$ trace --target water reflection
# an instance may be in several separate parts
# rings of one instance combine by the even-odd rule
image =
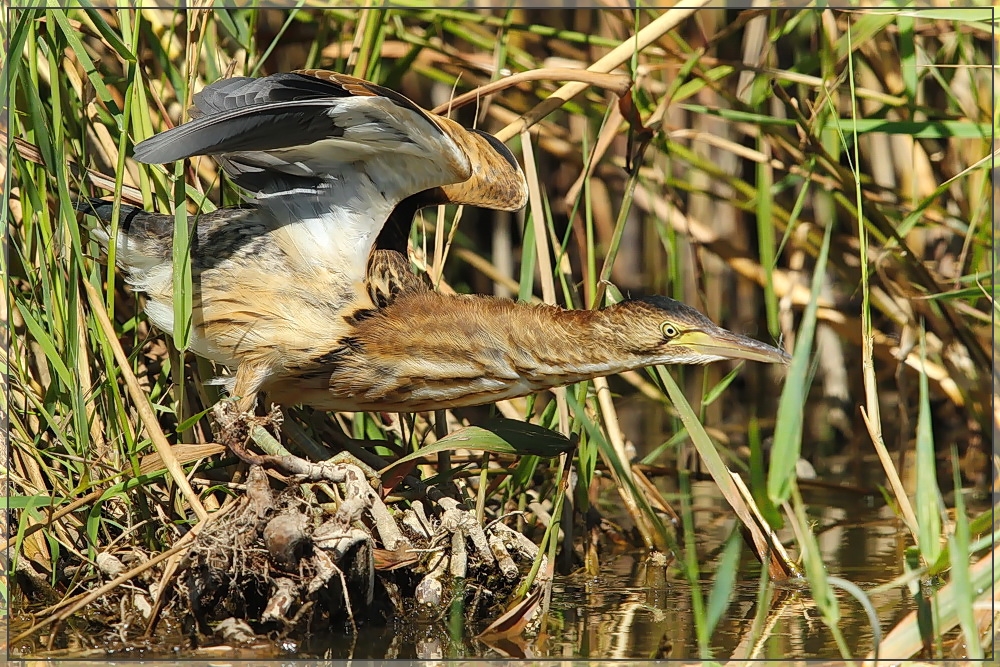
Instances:
[[[387,623],[362,625],[356,638],[345,627],[311,628],[311,635],[296,643],[273,644],[265,640],[251,647],[206,646],[177,652],[176,647],[189,645],[186,637],[159,637],[161,650],[149,644],[141,653],[143,658],[206,659],[222,648],[228,659],[304,658],[374,660],[393,659],[506,658],[693,659],[699,655],[690,586],[673,563],[655,562],[644,552],[623,552],[605,556],[599,577],[580,573],[555,577],[547,632],[493,647],[473,638],[482,628],[447,627],[444,623],[422,625],[409,618],[394,618]],[[733,596],[709,642],[714,657],[720,660],[762,658],[840,658],[837,648],[807,593],[776,591],[761,613],[757,600],[760,566],[744,548]],[[871,498],[823,492],[810,492],[811,513],[828,571],[870,589],[899,575],[905,539],[888,507],[874,507]],[[695,484],[697,537],[695,546],[702,566],[701,592],[707,597],[713,582],[718,559],[716,551],[734,528],[732,516],[709,482]],[[872,648],[872,632],[862,608],[851,598],[841,595],[841,629],[855,656],[867,653]],[[909,598],[902,589],[872,597],[883,628],[888,629],[911,609]]]
[[[642,554],[623,554],[609,562],[599,578],[566,577],[557,582],[553,595],[553,613],[562,623],[559,633],[548,639],[548,657],[579,657],[633,659],[660,657],[691,658],[699,655],[690,584],[666,569],[648,564]],[[780,658],[840,658],[835,642],[820,620],[808,594],[778,592],[756,631],[751,631],[757,611],[759,567],[755,560],[742,560],[733,597],[711,639],[712,654],[719,659]],[[858,563],[847,568],[838,563],[836,553],[824,554],[832,572],[851,577],[866,589],[897,575],[895,549],[872,552],[859,549]],[[842,628],[849,645],[859,655],[872,647],[872,632],[864,613],[853,599],[841,597]],[[886,593],[872,599],[884,628],[900,618],[909,608],[905,595]],[[857,550],[853,542],[838,543],[834,552],[845,554]],[[702,578],[702,595],[707,595],[713,579],[709,572]],[[861,542],[871,545],[880,542],[862,538]],[[844,531],[845,536],[857,531]]]
[[[548,622],[543,633],[490,646],[474,638],[484,627],[448,627],[446,623],[421,624],[412,618],[393,618],[386,624],[363,624],[355,637],[345,628],[311,628],[311,634],[294,643],[263,641],[252,647],[209,646],[178,651],[173,647],[190,645],[187,637],[160,637],[160,650],[150,645],[140,656],[205,659],[222,649],[228,659],[309,658],[344,660],[503,658],[695,659],[699,654],[691,587],[672,563],[653,562],[647,553],[635,552],[603,553],[600,576],[593,577],[580,573],[555,577]],[[827,570],[868,590],[901,574],[906,538],[895,516],[876,492],[837,484],[866,484],[856,476],[834,475],[829,468],[820,472],[825,480],[800,483]],[[839,659],[839,650],[806,592],[770,591],[763,607],[758,603],[760,566],[744,548],[733,596],[709,642],[712,653],[717,660],[783,658]],[[714,581],[719,551],[736,526],[736,519],[713,482],[699,479],[692,483],[692,504],[696,529],[695,548],[702,566],[701,593],[707,597]],[[865,655],[872,647],[872,629],[858,602],[840,593],[841,629],[854,656]],[[905,590],[897,589],[871,598],[884,630],[889,628],[913,608]],[[646,401],[642,413],[646,433],[635,435],[640,457],[668,438],[649,433],[650,427],[669,426],[661,406],[652,411]],[[649,475],[668,501],[677,494],[674,451],[658,459],[664,470]],[[628,523],[615,488],[607,485],[598,504],[607,519]],[[721,425],[716,431],[729,447],[742,446],[737,430]],[[626,400],[621,413],[626,434],[634,423]],[[787,528],[777,533],[786,544],[794,542]]]
[[[676,565],[655,563],[643,552],[624,552],[605,557],[599,577],[579,573],[555,577],[547,632],[535,638],[496,648],[474,640],[475,628],[466,628],[462,637],[451,636],[442,628],[396,622],[391,629],[362,628],[353,658],[430,658],[503,657],[626,659],[675,658],[691,659],[699,656],[690,584],[679,575]],[[832,636],[822,622],[807,592],[774,591],[762,614],[757,603],[760,566],[744,548],[733,596],[709,643],[715,659],[814,658],[838,659],[840,655]],[[842,576],[868,590],[899,575],[903,538],[888,507],[873,507],[870,498],[832,494],[812,492],[812,514],[829,574]],[[697,550],[703,566],[701,592],[707,597],[715,577],[716,551],[733,529],[731,514],[708,482],[696,485]],[[841,630],[855,655],[863,655],[872,648],[872,631],[863,610],[853,599],[841,594]],[[903,591],[890,591],[871,598],[884,630],[888,628],[912,608]],[[301,647],[305,655],[343,658],[344,637],[315,636]],[[791,535],[779,530],[782,539]]]

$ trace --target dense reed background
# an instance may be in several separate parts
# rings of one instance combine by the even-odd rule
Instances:
[[[209,512],[230,493],[205,414],[220,395],[204,383],[219,371],[183,352],[184,332],[172,339],[151,328],[120,276],[102,265],[71,207],[78,194],[121,198],[148,208],[171,212],[184,196],[191,213],[239,201],[209,158],[163,167],[136,164],[129,156],[136,142],[183,121],[193,93],[219,77],[322,67],[359,76],[400,91],[426,108],[446,109],[452,97],[513,73],[542,70],[538,76],[456,109],[455,118],[502,135],[525,166],[532,192],[528,209],[518,216],[473,210],[425,211],[412,233],[413,261],[442,288],[543,300],[577,308],[598,307],[626,295],[667,294],[701,309],[720,325],[796,350],[790,369],[727,365],[633,373],[499,406],[500,412],[579,437],[577,509],[621,487],[638,528],[638,544],[666,550],[674,541],[655,508],[664,494],[683,499],[684,484],[645,482],[660,467],[691,469],[694,452],[719,451],[729,466],[742,471],[766,518],[790,522],[823,619],[835,633],[839,616],[806,520],[793,466],[803,456],[823,476],[835,466],[858,483],[882,485],[916,551],[903,581],[941,577],[931,654],[981,656],[989,644],[992,526],[986,513],[970,518],[968,499],[993,487],[994,286],[995,20],[991,9],[892,10],[701,9],[661,30],[668,9],[355,9],[342,4],[330,9],[89,9],[11,10],[6,24],[8,118],[6,312],[11,337],[6,351],[10,570],[16,577],[3,594],[18,609],[71,597],[98,585],[100,556],[168,549],[194,520],[168,474],[155,459],[143,409],[151,408],[170,443],[189,445],[186,468]],[[561,87],[560,68],[612,70],[632,87],[625,93],[591,86],[523,133],[518,120]],[[292,420],[321,441],[338,432],[383,440],[391,418],[377,415],[326,416],[295,410]],[[555,491],[530,489],[538,460],[527,461],[497,494],[521,509]],[[726,598],[723,581],[694,606],[703,656]],[[908,657],[922,649],[915,621],[905,621],[883,646],[883,656]],[[658,407],[636,421],[619,419],[614,394],[641,395]],[[142,393],[129,392],[112,348],[120,341]],[[95,314],[99,302],[113,316],[115,335],[109,338]],[[418,415],[412,427],[427,443],[435,438],[430,420]],[[696,582],[698,564],[690,550],[678,565]],[[610,66],[601,59],[621,45],[628,51]],[[475,422],[485,411],[456,415]],[[89,301],[85,284],[103,296]],[[636,52],[636,34],[650,44]]]

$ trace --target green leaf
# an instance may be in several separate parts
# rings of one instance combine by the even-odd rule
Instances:
[[[880,132],[888,134],[895,134],[911,136],[915,138],[928,138],[943,139],[947,138],[978,139],[991,137],[992,128],[989,123],[977,123],[966,121],[935,120],[927,121],[894,121],[879,119],[858,119],[857,121],[857,133],[862,134]]]
[[[85,7],[86,12],[103,38],[116,54],[119,57],[128,62],[133,63],[137,61],[134,50],[127,45],[122,39],[118,31],[109,25],[100,11],[93,7]]]
[[[979,631],[973,611],[974,595],[971,582],[970,561],[970,538],[969,522],[966,514],[962,490],[959,460],[956,446],[952,444],[952,465],[955,494],[955,525],[954,534],[949,536],[948,543],[950,548],[951,580],[955,588],[957,616],[967,646],[967,657],[973,660],[982,660],[985,656],[980,640]]]
[[[880,133],[906,135],[915,138],[967,138],[977,139],[988,138],[992,132],[992,124],[952,120],[906,121],[894,121],[883,119],[859,119],[844,119],[857,123],[857,134]],[[767,116],[762,114],[738,110],[713,108],[702,105],[680,103],[680,107],[693,113],[720,117],[726,120],[764,126],[795,127],[797,120]]]
[[[175,165],[175,199],[174,228],[172,252],[173,298],[173,327],[172,336],[177,350],[186,350],[190,342],[193,292],[193,283],[190,252],[190,232],[184,195],[184,161],[178,161]]]
[[[937,465],[932,428],[927,372],[920,371],[919,376],[919,400],[915,451],[916,461],[916,477],[915,512],[917,520],[917,537],[921,555],[925,564],[932,564],[939,558],[942,548],[941,542],[942,524],[940,508],[941,499],[937,481]],[[924,336],[921,331],[920,345],[921,363],[925,360]]]
[[[47,495],[36,494],[31,496],[25,496],[21,495],[15,496],[9,496],[6,500],[6,509],[24,509],[38,507],[47,507],[62,503],[63,501],[56,502],[51,496]]]
[[[718,399],[738,375],[745,364],[741,362],[706,393],[701,402],[703,408],[708,406]]]
[[[56,346],[55,342],[27,308],[19,302],[14,303],[20,312],[28,330],[45,353],[46,358],[66,387],[71,387],[75,385],[74,377],[70,372]]]
[[[710,591],[707,606],[707,633],[711,635],[729,604],[729,600],[732,595],[739,566],[739,561],[742,544],[742,536],[739,530],[734,530],[727,541],[717,568],[714,582]]]
[[[497,418],[487,422],[482,426],[471,426],[463,428],[394,462],[387,470],[411,461],[442,452],[463,449],[501,454],[530,455],[551,458],[572,450],[575,446],[572,441],[555,432],[530,423],[507,419]]]
[[[70,47],[78,58],[78,62],[84,67],[88,78],[94,88],[95,93],[109,108],[115,116],[119,113],[117,103],[108,91],[104,81],[94,65],[94,61],[81,39],[83,35],[80,31],[72,27],[65,12],[58,10],[52,10],[47,12],[46,18],[59,28]],[[132,60],[136,58],[126,48],[123,52],[119,52],[119,55],[127,60]]]
[[[960,606],[965,597],[958,594],[959,583],[953,580],[935,593],[933,615],[937,627],[933,631],[928,627],[925,635],[922,631],[919,613],[916,620],[909,616],[898,624],[886,637],[879,650],[882,655],[904,658],[916,654],[925,643],[932,642],[960,623]],[[988,602],[991,598],[993,588],[1000,578],[1000,549],[991,549],[984,557],[969,566],[969,585],[973,591],[980,591],[978,599],[983,602]],[[922,594],[915,594],[918,600],[925,599]],[[919,592],[919,582],[914,582],[914,587]],[[932,615],[928,608],[927,616]]]
[[[800,550],[800,554],[816,607],[820,612],[825,624],[832,630],[836,629],[840,616],[839,604],[831,586],[828,581],[826,567],[823,561],[818,542],[810,527],[809,521],[797,487],[793,487],[794,507],[794,519],[800,527],[796,534]]]
[[[993,533],[990,529],[994,522],[994,510],[991,506],[968,522],[968,535],[982,535],[984,540],[991,544],[990,537]],[[951,550],[949,542],[942,551],[936,562],[927,567],[927,576],[937,576],[950,568]],[[974,553],[982,547],[977,544],[970,544],[969,552]],[[956,489],[961,488],[956,485]]]
[[[988,7],[959,7],[945,8],[919,7],[918,9],[902,10],[892,10],[900,16],[911,16],[928,21],[944,20],[967,24],[983,23],[985,24],[996,23],[998,19],[995,15],[995,9]],[[993,26],[985,25],[983,29],[990,31]]]
[[[784,388],[780,396],[767,485],[768,496],[774,505],[778,506],[788,500],[796,476],[795,467],[801,452],[804,400],[807,395],[810,381],[809,362],[816,328],[819,296],[826,273],[833,224],[827,224],[821,248],[814,270],[810,301],[804,312]]]

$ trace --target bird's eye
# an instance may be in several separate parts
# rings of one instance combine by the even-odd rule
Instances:
[[[663,336],[669,339],[676,337],[679,333],[678,329],[672,324],[668,322],[664,322],[660,328]]]

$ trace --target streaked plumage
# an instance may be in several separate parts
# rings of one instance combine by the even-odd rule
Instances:
[[[657,296],[629,300],[598,310],[568,310],[555,306],[518,303],[507,299],[478,295],[444,295],[430,290],[403,295],[382,309],[356,312],[347,317],[353,331],[339,345],[301,366],[290,366],[287,376],[274,379],[268,390],[269,399],[284,404],[304,403],[327,410],[418,411],[478,405],[525,395],[544,389],[658,364],[684,363],[701,364],[729,358],[785,363],[790,357],[781,350],[720,328],[700,312],[676,300]]]
[[[525,206],[527,189],[523,174],[510,151],[492,136],[423,110],[396,92],[350,76],[313,69],[255,79],[236,78],[217,81],[195,95],[191,121],[139,143],[134,157],[141,162],[167,162],[196,155],[213,155],[237,185],[255,195],[244,206],[198,216],[192,259],[194,293],[192,351],[237,369],[234,391],[248,398],[301,354],[311,354],[311,346],[337,340],[348,331],[336,313],[383,305],[398,295],[426,288],[410,269],[405,244],[413,214],[420,207],[448,203],[514,210]],[[125,208],[117,243],[119,264],[127,271],[129,283],[149,297],[145,310],[154,324],[167,332],[173,329],[171,261],[172,217]],[[95,200],[80,207],[109,221],[111,207]]]
[[[657,363],[704,363],[729,357],[784,363],[788,355],[775,348],[723,330],[692,308],[663,297],[632,300],[597,311],[569,311],[551,306],[534,306],[486,296],[447,296],[431,291],[411,270],[398,242],[376,242],[384,223],[394,214],[405,219],[420,206],[451,201],[511,210],[524,205],[527,184],[511,154],[493,138],[427,113],[394,92],[340,74],[311,72],[217,82],[196,97],[197,118],[138,145],[135,156],[142,161],[168,161],[196,154],[213,154],[238,185],[257,193],[247,206],[199,216],[191,260],[195,287],[193,351],[238,370],[230,388],[249,410],[259,389],[281,404],[309,404],[322,409],[416,411],[481,404]],[[123,206],[117,257],[131,284],[148,295],[147,311],[152,322],[165,331],[172,330],[171,244],[173,217]],[[108,221],[112,204],[91,200],[80,207]]]

